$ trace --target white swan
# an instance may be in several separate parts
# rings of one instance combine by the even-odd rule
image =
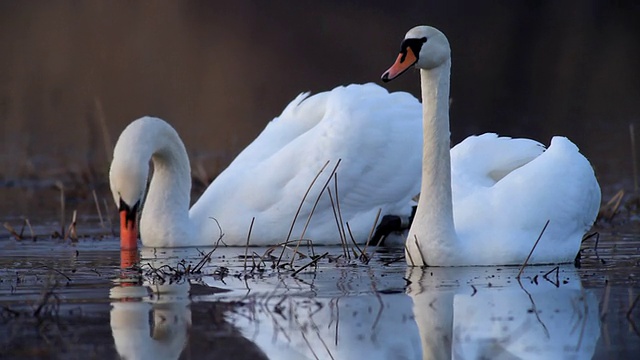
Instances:
[[[418,26],[408,32],[401,46],[401,52],[394,65],[383,74],[382,79],[389,82],[414,64],[420,69],[423,105],[423,152],[421,197],[406,243],[407,262],[412,265],[446,266],[523,264],[548,220],[549,224],[528,263],[565,263],[573,260],[579,249],[582,237],[594,222],[600,203],[601,192],[591,165],[578,151],[577,147],[564,137],[554,137],[546,152],[535,140],[500,138],[493,133],[468,138],[449,152],[449,87],[451,60],[449,43],[444,34],[432,27]]]
[[[214,181],[189,211],[191,179],[189,162],[186,150],[176,131],[168,124],[160,119],[145,117],[132,122],[121,134],[115,147],[110,172],[110,184],[114,199],[121,210],[121,248],[135,248],[137,243],[136,214],[142,207],[151,159],[154,170],[140,220],[140,234],[143,245],[153,247],[200,246],[213,245],[220,235],[217,221],[225,234],[223,240],[227,245],[245,245],[251,222],[255,216],[250,245],[268,245],[282,242],[287,238],[297,210],[307,190],[322,167],[330,161],[304,201],[290,239],[311,239],[316,244],[339,244],[342,238],[350,239],[346,222],[357,242],[366,241],[378,213],[408,216],[411,212],[410,199],[419,192],[421,135],[420,104],[412,95],[402,92],[391,93],[376,84],[342,86],[310,97],[306,93],[300,95],[288,105],[280,116],[269,123],[263,131]],[[337,170],[337,195],[331,171],[340,160]],[[339,203],[341,219],[336,219],[336,196]],[[323,186],[328,181],[332,199],[326,189],[321,195]]]

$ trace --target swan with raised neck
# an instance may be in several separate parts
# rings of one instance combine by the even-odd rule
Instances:
[[[600,202],[600,189],[590,164],[578,151],[577,147],[564,137],[554,137],[548,150],[532,156],[537,150],[522,151],[525,147],[534,148],[540,145],[532,140],[500,138],[492,134],[469,138],[459,145],[463,148],[482,143],[499,148],[512,147],[514,153],[523,152],[522,157],[509,159],[509,165],[503,168],[486,166],[483,179],[469,188],[477,188],[474,194],[462,197],[456,204],[452,191],[452,161],[450,153],[449,102],[451,52],[448,40],[442,32],[430,26],[418,26],[407,32],[396,61],[382,76],[383,81],[390,81],[414,65],[420,69],[423,109],[423,152],[421,194],[415,216],[406,243],[406,261],[410,265],[450,266],[473,265],[523,265],[547,219],[549,223],[544,243],[539,244],[528,263],[564,263],[572,261],[579,249],[582,237],[595,221]],[[477,157],[474,162],[482,163],[488,160]]]

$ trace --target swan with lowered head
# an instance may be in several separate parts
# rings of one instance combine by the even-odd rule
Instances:
[[[411,265],[450,266],[479,265],[522,265],[548,220],[548,225],[527,263],[532,264],[572,262],[579,250],[582,238],[595,221],[600,203],[601,192],[590,163],[567,138],[555,136],[546,150],[534,140],[502,138],[494,134],[469,137],[450,151],[449,112],[449,99],[451,56],[448,40],[442,32],[430,26],[418,26],[407,32],[396,61],[382,76],[384,82],[394,79],[413,65],[420,69],[423,110],[423,151],[421,197],[406,243],[406,260]]]
[[[186,150],[176,131],[167,123],[157,118],[145,117],[132,122],[121,134],[115,147],[109,176],[112,193],[120,212],[122,249],[137,248],[137,213],[141,211],[139,229],[143,245],[153,247],[206,246],[215,244],[222,228],[226,245],[245,245],[251,222],[255,217],[249,245],[273,245],[289,239],[311,239],[314,244],[339,244],[342,238],[350,239],[349,229],[358,243],[366,241],[373,226],[378,212],[408,217],[411,213],[411,198],[419,192],[421,135],[420,104],[412,95],[402,92],[391,93],[375,84],[343,86],[308,97],[308,93],[301,94],[288,105],[279,117],[270,122],[259,136],[237,156],[231,164],[214,180],[189,211],[191,182],[190,166]],[[150,160],[153,164],[153,174],[146,192]],[[328,160],[329,164],[314,183],[314,179]],[[335,179],[329,178],[339,160]],[[313,182],[309,195],[304,195]]]

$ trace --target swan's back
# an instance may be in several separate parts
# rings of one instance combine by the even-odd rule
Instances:
[[[317,94],[311,97],[309,92],[299,94],[293,101],[291,101],[280,115],[267,124],[265,128],[259,136],[234,159],[234,163],[244,163],[246,167],[252,164],[257,164],[272,156],[294,140],[314,127],[323,119],[326,111],[326,105],[330,92],[325,92]]]
[[[374,223],[377,212],[409,215],[410,211],[410,198],[419,192],[421,161],[421,105],[411,94],[401,92],[389,94],[386,90],[374,84],[342,86],[313,96],[302,94],[289,104],[280,116],[269,123],[261,134],[218,176],[191,210],[190,215],[193,219],[213,217],[219,221],[226,235],[226,243],[244,244],[252,217],[256,218],[251,242],[257,245],[282,241],[286,237],[297,209],[314,178],[325,164],[330,163],[318,179],[305,201],[293,236],[299,236],[322,187],[338,160],[342,160],[337,170],[339,204],[343,221],[348,223],[357,240],[364,241]],[[339,244],[340,240],[334,212],[326,190],[315,210],[305,237],[324,244]],[[203,232],[211,232],[211,221],[204,222]],[[332,179],[331,190],[334,203],[336,195]]]
[[[500,259],[525,259],[548,220],[550,222],[532,256],[531,263],[558,263],[571,261],[579,249],[582,237],[591,227],[596,217],[600,203],[600,189],[591,165],[574,144],[566,138],[557,136],[553,138],[548,149],[538,156],[514,169],[490,186],[478,186],[464,197],[454,197],[454,218],[458,235],[465,245],[466,256],[474,258],[478,264],[501,264]]]
[[[528,163],[543,153],[545,149],[543,145],[534,140],[521,138],[499,137],[494,133],[487,133],[476,136],[470,136],[452,148],[451,153],[452,191],[455,202],[473,193],[479,188],[492,186],[516,169]]]

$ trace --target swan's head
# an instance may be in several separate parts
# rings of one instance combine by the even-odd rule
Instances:
[[[135,122],[124,130],[117,142],[115,147],[109,174],[110,186],[114,200],[120,211],[121,249],[136,249],[138,232],[138,213],[141,209],[149,175],[149,160],[141,157],[137,149],[140,141],[138,127],[134,126]]]
[[[396,62],[382,75],[382,80],[386,82],[390,81],[402,74],[414,64],[418,68],[428,70],[436,68],[448,61],[450,58],[450,48],[449,43],[445,35],[437,29],[429,26],[417,26],[408,31],[401,45],[400,53],[397,58]]]
[[[113,197],[120,214],[120,227],[121,249],[137,249],[138,223],[138,213],[141,209],[143,198],[145,192],[148,173],[148,164],[142,164],[142,166],[135,166],[126,158],[117,157],[114,153],[114,157],[110,171],[110,185]]]

